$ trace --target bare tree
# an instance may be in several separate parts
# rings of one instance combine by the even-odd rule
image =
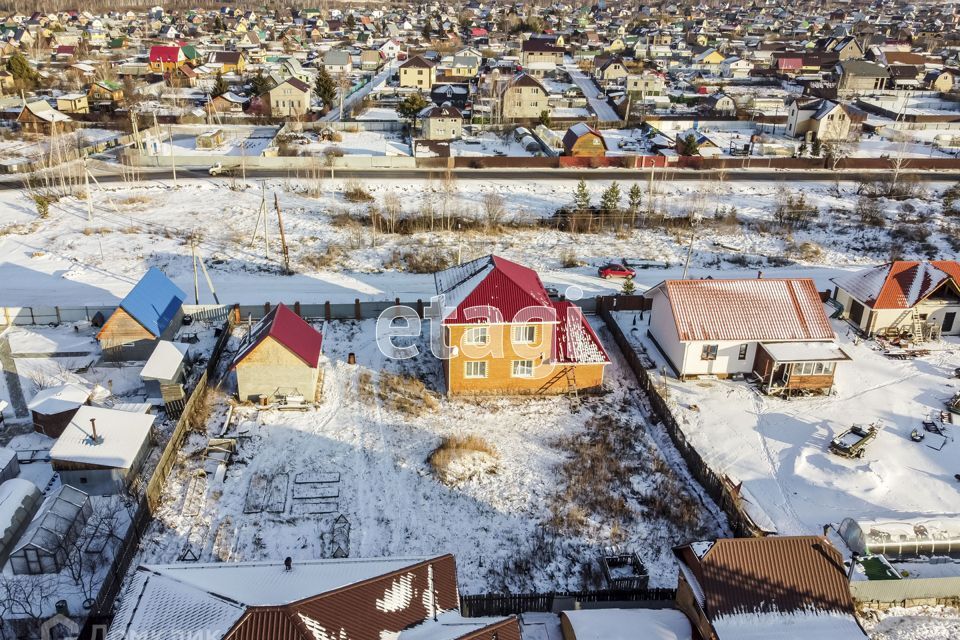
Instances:
[[[385,214],[387,227],[386,231],[391,234],[396,233],[397,224],[402,212],[402,204],[399,197],[392,192],[385,195],[383,199],[383,211]]]
[[[89,519],[78,535],[65,541],[66,558],[64,568],[87,599],[93,598],[97,590],[101,569],[106,566],[107,559],[113,556],[113,551],[122,539],[124,526],[130,519],[124,515],[125,510],[119,497],[96,501]]]
[[[30,631],[36,632],[44,618],[45,606],[55,593],[56,583],[52,575],[43,574],[23,576],[3,576],[0,580],[0,598],[4,603],[6,611],[5,618],[23,620]]]
[[[483,195],[482,204],[485,223],[485,227],[488,232],[496,229],[501,225],[506,213],[506,209],[504,199],[499,193],[493,192],[488,192]]]

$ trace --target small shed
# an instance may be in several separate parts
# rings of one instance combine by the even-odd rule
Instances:
[[[18,476],[20,470],[16,452],[15,450],[7,448],[0,448],[0,483],[1,483]]]
[[[186,375],[188,345],[164,340],[157,342],[156,347],[141,371],[140,376],[144,383],[146,390],[146,395],[152,404],[157,405],[183,400],[185,394],[183,387]]]
[[[220,129],[204,132],[197,136],[196,141],[196,148],[201,149],[213,149],[222,146],[225,140],[223,131]]]
[[[90,404],[91,396],[90,390],[76,384],[69,383],[40,390],[28,404],[28,408],[31,412],[34,427],[35,431],[53,438],[59,437],[71,420],[79,407],[85,404]]]
[[[78,410],[68,426],[50,450],[50,457],[53,469],[59,473],[63,483],[76,486],[93,495],[110,495],[124,492],[142,465],[150,446],[150,430],[156,416],[148,414],[91,406],[83,406]]]
[[[14,478],[0,484],[0,564],[5,563],[12,546],[16,542],[31,520],[41,501],[41,493],[34,483],[27,480]]]
[[[112,358],[118,360],[146,360],[153,351],[158,340],[169,340],[174,337],[181,324],[183,314],[182,305],[186,295],[161,271],[152,266],[121,302],[119,306],[106,321],[97,336],[102,349]]]
[[[14,575],[31,575],[53,573],[59,573],[66,563],[69,544],[78,536],[92,513],[92,508],[88,494],[76,488],[68,485],[60,485],[43,503],[10,555],[10,563]]]
[[[583,121],[570,127],[563,138],[563,143],[565,155],[576,157],[605,157],[607,149],[606,143],[600,132]]]
[[[236,370],[238,393],[241,400],[251,400],[270,399],[285,395],[299,395],[309,402],[314,399],[319,373],[319,362],[322,346],[322,335],[310,325],[281,303],[270,311],[250,332],[230,367]]]

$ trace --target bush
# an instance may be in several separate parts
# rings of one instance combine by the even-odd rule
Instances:
[[[856,203],[855,212],[862,225],[870,227],[883,228],[886,224],[886,222],[881,205],[876,199],[866,194],[861,194],[858,198]]]
[[[435,247],[429,247],[422,250],[410,250],[402,252],[395,251],[391,258],[387,263],[388,268],[402,268],[411,273],[425,274],[440,271],[453,265],[454,260],[451,252]]]
[[[364,188],[358,181],[350,181],[345,185],[344,196],[347,201],[353,203],[366,203],[374,201],[374,197],[368,192]]]
[[[417,378],[382,372],[379,377],[379,383],[378,396],[386,408],[410,416],[417,416],[426,411],[433,411],[438,406],[438,402],[434,394]]]
[[[300,258],[300,262],[303,267],[308,270],[321,270],[334,266],[344,254],[343,247],[337,244],[330,244],[326,247],[326,251],[322,253],[312,253],[304,255]]]
[[[439,479],[446,484],[455,484],[496,472],[498,455],[495,449],[481,437],[473,435],[443,437],[440,444],[430,455],[427,461]]]
[[[561,264],[563,268],[575,268],[585,265],[582,261],[578,259],[576,254],[573,249],[565,249],[560,255]]]

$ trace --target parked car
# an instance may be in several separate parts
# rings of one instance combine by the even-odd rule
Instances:
[[[599,277],[606,279],[617,277],[626,278],[631,278],[635,277],[635,270],[618,263],[610,263],[600,267],[598,270]]]

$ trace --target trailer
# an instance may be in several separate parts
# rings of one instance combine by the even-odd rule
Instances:
[[[873,424],[867,426],[856,424],[834,437],[828,448],[831,452],[844,457],[853,458],[862,458],[867,446],[877,435],[880,429],[879,425]]]

